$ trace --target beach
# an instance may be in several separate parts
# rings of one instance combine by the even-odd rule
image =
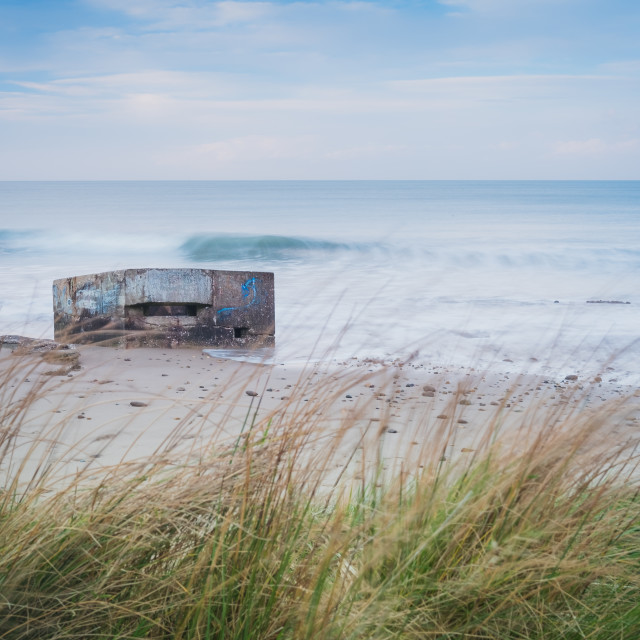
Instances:
[[[15,423],[10,417],[15,409],[20,424],[9,465],[5,455],[2,474],[15,474],[19,468],[24,480],[42,471],[43,457],[58,477],[73,477],[80,473],[94,480],[108,469],[121,464],[141,464],[160,459],[171,465],[195,463],[249,437],[266,437],[285,425],[304,434],[305,463],[322,466],[327,488],[339,480],[360,480],[374,469],[383,470],[390,479],[435,459],[453,465],[496,443],[515,454],[539,436],[561,433],[564,425],[606,417],[607,425],[599,440],[603,452],[621,449],[632,455],[640,437],[640,389],[619,383],[613,366],[594,378],[577,371],[564,371],[554,377],[523,373],[523,363],[502,363],[503,371],[423,364],[409,360],[390,362],[371,359],[327,360],[258,363],[234,360],[195,348],[164,349],[156,348],[119,349],[99,346],[75,346],[70,349],[42,351],[27,347],[4,346],[0,352],[4,421],[7,430]]]

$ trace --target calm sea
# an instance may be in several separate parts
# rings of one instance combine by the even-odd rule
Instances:
[[[536,370],[558,374],[602,370],[615,355],[614,368],[621,380],[640,381],[640,298],[640,182],[282,182],[0,182],[0,332],[52,336],[51,281],[59,277],[131,267],[197,267],[275,271],[278,356],[281,360],[318,355],[331,344],[338,360],[362,355],[392,359],[417,351],[423,363]],[[588,303],[603,300],[624,304]]]

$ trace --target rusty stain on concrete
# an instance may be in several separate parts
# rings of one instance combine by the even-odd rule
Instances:
[[[198,269],[128,269],[54,280],[53,287],[54,330],[56,341],[77,342],[102,342],[116,345],[165,347],[187,345],[214,347],[229,347],[272,346],[275,340],[274,277],[271,272],[247,272]]]

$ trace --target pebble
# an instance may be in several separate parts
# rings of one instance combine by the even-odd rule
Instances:
[[[566,375],[564,379],[567,381],[576,381],[578,378],[578,376],[574,374]]]
[[[422,396],[425,397],[435,397],[435,392],[433,391],[423,391]]]
[[[423,391],[426,392],[434,392],[435,394],[436,389],[435,387],[429,384],[427,384],[423,386]]]
[[[131,401],[130,404],[130,406],[135,407],[144,407],[148,406],[147,403],[146,403],[139,401]]]
[[[388,428],[387,431],[387,433],[393,434],[398,433],[397,430],[396,430],[392,428]]]
[[[445,414],[439,414],[439,415],[435,417],[437,417],[437,419],[448,419],[448,416]]]
[[[258,396],[258,393],[252,390],[246,390],[245,392],[247,396],[254,397]]]

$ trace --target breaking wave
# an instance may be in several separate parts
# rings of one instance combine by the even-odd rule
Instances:
[[[289,236],[271,235],[203,235],[190,237],[179,247],[182,254],[189,259],[196,262],[208,262],[224,260],[244,260],[249,259],[271,261],[285,261],[308,257],[313,254],[321,254],[352,251],[353,250],[365,251],[373,247],[366,244],[352,244],[328,240]]]

